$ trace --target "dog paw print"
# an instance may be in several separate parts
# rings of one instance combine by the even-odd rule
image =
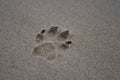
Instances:
[[[72,43],[72,40],[70,38],[71,34],[69,30],[65,30],[58,28],[60,27],[54,26],[52,26],[48,29],[43,29],[36,35],[36,39],[37,45],[34,49],[33,52],[32,56],[33,55],[44,58],[45,59],[49,61],[54,60],[55,60],[56,56],[57,58],[58,52],[58,51],[62,50],[66,50],[71,47]]]

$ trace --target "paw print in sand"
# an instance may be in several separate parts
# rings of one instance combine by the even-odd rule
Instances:
[[[33,55],[44,58],[45,59],[49,61],[55,60],[55,58],[56,58],[58,54],[57,54],[59,50],[66,50],[71,47],[72,42],[71,40],[67,40],[69,39],[71,35],[69,30],[65,30],[59,29],[60,28],[56,26],[52,26],[48,29],[42,29],[36,36],[36,41],[38,45],[34,48],[33,52],[32,56]]]

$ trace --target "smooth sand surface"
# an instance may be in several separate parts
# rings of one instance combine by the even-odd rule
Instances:
[[[120,0],[0,0],[0,80],[120,80]],[[51,62],[44,59],[31,56],[34,48],[36,45],[35,39],[36,35],[43,27],[48,29],[51,25],[55,25],[60,27],[62,29],[69,29],[73,35],[72,39],[74,44],[67,50],[63,51],[58,49],[58,53],[62,54],[58,58]]]

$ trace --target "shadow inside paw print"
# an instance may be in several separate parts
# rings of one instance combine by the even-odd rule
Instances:
[[[61,49],[65,50],[69,48],[70,48],[70,47],[72,43],[72,41],[70,40],[68,40],[70,35],[70,31],[69,30],[59,31],[59,27],[55,26],[51,26],[48,30],[45,29],[41,30],[41,32],[36,35],[36,41],[39,45],[35,47],[33,51],[33,55],[38,56],[50,61],[52,60],[56,60],[55,59],[57,55],[57,51],[60,51],[55,49]],[[56,38],[60,38],[63,40],[61,41],[60,41]],[[53,36],[52,37],[50,36],[49,35],[49,34]]]

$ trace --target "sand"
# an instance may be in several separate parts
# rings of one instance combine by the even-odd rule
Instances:
[[[118,0],[0,0],[0,80],[120,80],[120,37],[120,1]],[[62,50],[58,48],[56,54],[59,54],[57,58],[52,61],[47,60],[39,57],[35,57],[31,56],[36,45],[38,45],[35,40],[37,33],[42,29],[48,29],[51,25],[58,26],[64,30],[70,30],[72,34],[71,40],[73,41],[72,46],[66,50]],[[63,43],[62,39],[60,42]],[[45,40],[48,41],[50,40]]]

